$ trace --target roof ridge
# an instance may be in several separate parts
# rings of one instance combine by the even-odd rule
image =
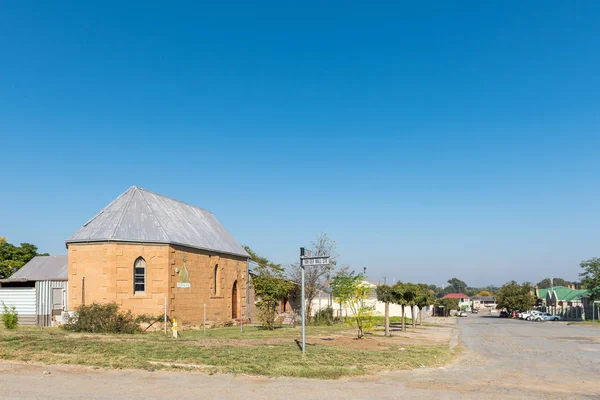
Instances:
[[[162,223],[161,223],[160,219],[156,214],[150,204],[145,197],[141,192],[144,190],[140,190],[140,195],[144,201],[147,205],[150,211],[154,217],[157,221],[160,228],[164,234],[167,239],[167,240],[171,240],[171,239],[167,232],[164,228]],[[138,190],[140,189],[139,187]]]
[[[136,192],[139,188],[135,186],[133,186],[127,190],[123,195],[131,190],[133,190],[133,192],[130,197],[127,201],[123,208],[123,211],[117,222],[113,231],[110,237],[111,239],[114,238],[115,234],[121,223],[123,219],[129,205]]]
[[[213,214],[210,210],[201,207],[176,199],[172,197],[161,194],[147,189],[135,186],[131,186],[133,187],[140,191],[142,191],[150,193],[170,200],[196,208],[210,213]]]

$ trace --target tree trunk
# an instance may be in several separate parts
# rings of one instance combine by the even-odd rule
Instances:
[[[385,337],[390,336],[389,330],[390,328],[389,309],[389,302],[386,302],[385,305]]]
[[[419,311],[419,325],[422,326],[422,318],[423,312],[421,308]]]
[[[402,315],[401,322],[402,331],[406,331],[405,316],[405,305],[402,305]]]
[[[416,306],[412,305],[414,306],[411,306],[411,310],[412,320],[413,329],[416,328],[416,317],[415,312]]]

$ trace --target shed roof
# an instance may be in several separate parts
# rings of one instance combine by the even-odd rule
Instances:
[[[4,282],[42,281],[48,280],[63,281],[68,280],[68,258],[65,254],[58,256],[36,256],[10,277],[1,281]]]
[[[85,224],[66,241],[67,245],[74,243],[113,241],[122,242],[159,243],[180,245],[192,248],[207,250],[244,257],[250,256],[243,248],[221,224],[211,212],[191,205],[138,187],[132,186]]]

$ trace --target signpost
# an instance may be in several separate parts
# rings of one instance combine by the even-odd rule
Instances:
[[[305,267],[310,266],[322,266],[327,265],[331,262],[329,256],[308,256],[305,248],[301,247],[300,250],[301,281],[301,287],[302,327],[302,353],[305,353],[306,347],[305,349],[306,343],[305,339],[306,333],[306,324],[305,285]]]

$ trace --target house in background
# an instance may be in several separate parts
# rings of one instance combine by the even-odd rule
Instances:
[[[534,295],[537,299],[537,303],[543,310],[560,316],[564,319],[578,320],[585,319],[586,314],[591,315],[592,311],[592,306],[589,301],[590,293],[588,290],[576,289],[574,284],[567,286],[555,286],[551,288],[545,289],[534,288]]]
[[[55,318],[67,310],[67,298],[68,260],[66,255],[59,256],[36,256],[10,277],[0,281],[0,307],[2,302],[10,307],[14,305],[18,314],[18,324],[23,325],[29,325],[50,326]]]
[[[132,311],[135,315],[144,314],[155,316],[162,315],[166,303],[169,317],[176,317],[182,325],[202,325],[205,306],[207,323],[218,325],[247,318],[248,254],[211,212],[174,199],[133,186],[118,197],[84,225],[66,241],[68,252],[68,303],[71,310],[82,304],[116,302],[121,308]]]
[[[449,293],[442,297],[444,298],[457,299],[459,300],[459,309],[461,309],[465,308],[470,309],[471,307],[471,303],[470,298],[466,294],[460,293]]]
[[[473,308],[479,309],[477,308],[495,309],[496,307],[495,298],[492,296],[476,296],[471,299],[472,303],[472,308]]]
[[[333,307],[334,317],[348,317],[353,315],[352,310],[348,307],[337,303],[331,294],[331,290],[327,288],[321,291],[320,292],[311,304],[312,314],[316,314],[319,310],[329,306]],[[376,315],[382,316],[385,315],[385,303],[377,300],[376,292],[376,288],[380,283],[363,279],[362,283],[372,289],[371,295],[365,303],[366,306],[372,307]],[[389,313],[390,317],[398,317],[402,315],[402,307],[397,304],[389,303]],[[406,318],[412,318],[413,312],[410,306],[405,306],[405,314]],[[415,316],[418,316],[420,311],[415,306]],[[426,310],[430,310],[428,306]]]

